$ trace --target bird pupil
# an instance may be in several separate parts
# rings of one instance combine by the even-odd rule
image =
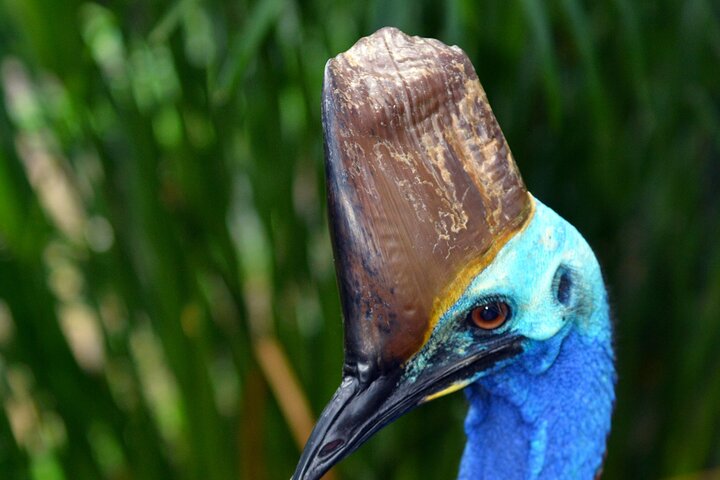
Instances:
[[[484,305],[481,312],[481,318],[486,321],[492,321],[497,319],[500,314],[500,306],[496,303]]]

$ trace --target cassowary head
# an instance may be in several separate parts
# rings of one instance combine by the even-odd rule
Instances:
[[[613,372],[606,296],[600,270],[590,248],[575,229],[528,193],[469,59],[459,48],[447,46],[438,41],[408,36],[395,29],[382,29],[328,62],[325,73],[323,100],[329,214],[345,328],[345,360],[341,385],[319,419],[295,472],[294,479],[315,479],[391,421],[424,402],[473,384],[488,398],[496,395],[538,397],[532,381],[554,367],[564,341],[573,332],[582,339],[577,350],[598,352],[569,364],[592,363],[599,354],[610,367],[597,374],[596,386],[610,400],[598,419],[602,440],[588,440],[586,448],[603,451],[612,401]],[[582,403],[582,392],[567,391],[568,401]]]

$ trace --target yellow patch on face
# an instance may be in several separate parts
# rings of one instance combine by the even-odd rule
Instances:
[[[427,396],[421,401],[424,403],[439,398],[462,389],[472,382],[469,380],[465,380],[451,385],[442,390]]]

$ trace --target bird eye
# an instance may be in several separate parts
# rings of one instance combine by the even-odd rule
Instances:
[[[510,317],[510,308],[507,303],[499,301],[495,301],[475,307],[468,313],[468,321],[477,327],[485,330],[489,330],[497,328],[504,324],[506,320]]]

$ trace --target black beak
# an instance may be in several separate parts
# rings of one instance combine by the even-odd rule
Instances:
[[[454,359],[449,351],[438,356],[450,356],[450,360],[436,363],[429,363],[422,373],[412,380],[405,373],[406,369],[399,367],[389,374],[380,375],[371,380],[362,381],[355,375],[346,375],[337,391],[322,413],[305,447],[292,480],[317,480],[334,465],[361,446],[364,442],[383,427],[422,403],[463,387],[479,372],[490,368],[498,362],[512,357],[522,352],[521,336],[499,337],[476,352]]]

